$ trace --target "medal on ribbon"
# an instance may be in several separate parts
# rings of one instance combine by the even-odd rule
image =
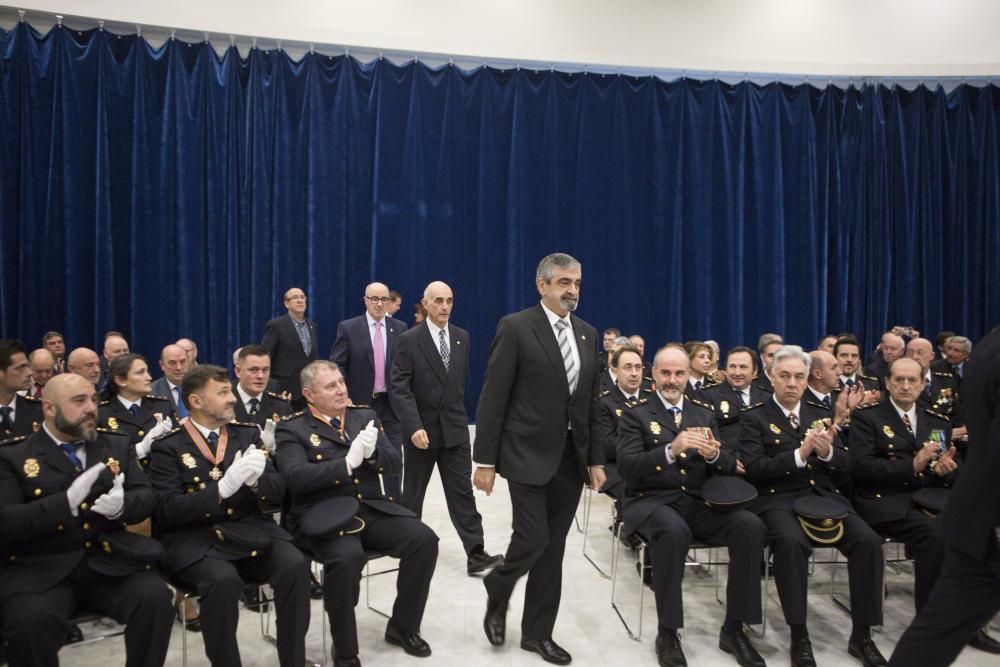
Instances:
[[[220,433],[216,452],[212,452],[201,432],[188,420],[183,425],[189,436],[203,457],[214,465],[209,472],[209,477],[217,482],[223,475],[222,471],[219,466],[224,459],[228,443],[228,432],[224,427],[220,429]]]

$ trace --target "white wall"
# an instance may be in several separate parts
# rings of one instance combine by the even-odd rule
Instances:
[[[214,33],[213,41],[227,41],[229,33],[286,40],[337,45],[419,54],[454,54],[466,62],[486,58],[523,62],[601,64],[633,71],[649,69],[808,74],[820,77],[853,75],[891,77],[1000,76],[1000,2],[989,0],[456,0],[142,0],[23,0],[20,4],[33,24],[45,23],[44,12]]]

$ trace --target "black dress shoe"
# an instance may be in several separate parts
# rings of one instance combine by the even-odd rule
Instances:
[[[979,650],[994,654],[1000,654],[1000,642],[989,636],[985,629],[980,629],[968,643],[968,645]]]
[[[310,598],[313,600],[323,600],[323,587],[319,582],[314,575],[310,574]]]
[[[810,641],[808,637],[804,637],[797,639],[793,638],[791,643],[790,652],[790,659],[791,667],[816,667],[816,664]]]
[[[333,663],[335,667],[361,667],[361,660],[356,656],[351,657],[346,657],[342,658],[338,657],[335,657]]]
[[[676,633],[667,633],[658,635],[655,641],[655,645],[658,663],[662,667],[686,667],[687,663],[680,644],[680,639]]]
[[[887,662],[870,636],[859,639],[851,638],[848,644],[848,653],[853,657],[858,658],[865,667],[885,667]]]
[[[421,638],[418,634],[401,629],[390,620],[386,626],[385,635],[385,639],[387,643],[402,647],[407,654],[417,657],[427,657],[431,655],[431,649],[427,642]]]
[[[499,601],[488,597],[486,613],[484,619],[484,629],[489,642],[494,646],[501,646],[505,640],[506,614],[508,606],[507,601]]]
[[[547,662],[559,665],[567,665],[571,663],[572,658],[570,654],[559,646],[552,639],[543,639],[539,640],[522,638],[520,646],[524,650],[536,652]]]
[[[467,565],[467,572],[469,576],[474,576],[500,566],[504,561],[504,556],[499,554],[495,555],[490,555],[481,548],[474,551],[468,556]]]
[[[68,628],[66,643],[69,644],[78,643],[83,641],[83,635],[82,631],[78,625],[73,625]]]
[[[766,662],[752,644],[747,636],[740,629],[735,635],[730,635],[724,632],[720,632],[719,643],[719,648],[726,653],[733,655],[741,667],[766,667]]]

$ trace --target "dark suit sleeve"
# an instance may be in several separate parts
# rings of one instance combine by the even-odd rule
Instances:
[[[339,483],[343,485],[352,483],[352,479],[347,470],[345,459],[341,457],[317,463],[308,461],[306,448],[301,438],[290,424],[281,423],[276,430],[276,460],[279,471],[286,477],[289,490],[295,495],[302,495],[322,490]]]
[[[330,360],[339,366],[344,377],[348,376],[348,362],[350,349],[349,334],[344,321],[338,324],[336,337],[330,353]]]
[[[136,457],[134,446],[127,442],[127,438],[122,438],[127,458],[127,463],[125,469],[125,485],[123,514],[121,520],[127,524],[139,523],[152,515],[156,506],[157,496]]]
[[[501,435],[505,419],[507,405],[516,376],[518,360],[518,348],[517,335],[508,318],[502,318],[498,326],[497,333],[491,345],[487,368],[476,412],[476,435],[474,445],[473,460],[478,464],[495,466],[498,460]]]
[[[669,467],[666,455],[666,442],[647,450],[644,443],[644,433],[640,416],[634,409],[626,409],[621,418],[618,429],[618,437],[617,460],[619,472],[626,481],[633,485],[650,476],[661,472]]]
[[[600,392],[600,371],[599,366],[593,374],[593,381],[590,394],[588,421],[588,427],[590,447],[588,465],[593,466],[603,466],[606,462],[604,444],[597,435],[599,431],[602,408],[599,396]],[[579,350],[582,359],[584,354],[593,355],[596,350],[596,341],[594,349],[586,350]],[[591,335],[592,339],[597,340],[596,330],[592,330]]]
[[[268,321],[265,325],[261,342],[261,346],[267,349],[269,355],[273,361],[278,344],[278,327],[276,326],[277,320],[273,319]]]
[[[0,540],[5,545],[22,542],[46,535],[57,530],[58,525],[76,521],[71,513],[66,492],[55,493],[31,502],[24,503],[21,488],[21,482],[17,470],[19,466],[10,456],[4,455],[0,457]]]
[[[753,483],[761,483],[789,473],[794,473],[797,469],[794,450],[785,451],[772,456],[768,455],[765,450],[765,439],[768,435],[763,431],[765,427],[763,421],[750,414],[744,414],[741,420],[740,448],[745,466],[747,480]]]
[[[592,437],[602,444],[605,452],[605,462],[614,462],[617,458],[617,424],[613,412],[615,408],[612,404],[601,401],[600,410],[597,429],[592,432]]]
[[[417,353],[415,335],[404,335],[397,339],[389,390],[389,397],[392,408],[402,425],[404,438],[423,428],[415,396],[412,389],[412,382],[414,375],[414,358]]]
[[[155,520],[159,528],[166,529],[181,527],[191,523],[200,523],[207,519],[225,519],[225,503],[220,499],[217,483],[211,480],[205,480],[206,488],[196,490],[191,493],[185,493],[183,481],[178,463],[179,457],[174,443],[161,443],[161,446],[153,448],[150,459],[149,476],[152,485],[158,496],[158,502]]]

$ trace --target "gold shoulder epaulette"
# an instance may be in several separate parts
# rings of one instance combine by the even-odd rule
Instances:
[[[99,402],[99,407],[103,407],[109,405],[110,403],[110,401],[106,400]]]
[[[860,378],[877,381],[880,379],[874,376],[868,375],[867,375],[859,371],[857,374]]]
[[[952,373],[948,372],[936,371],[931,371],[932,375],[936,375],[935,376],[948,378],[953,377]]]
[[[714,410],[712,406],[698,399],[690,398],[686,400],[705,409]]]
[[[280,418],[283,421],[289,421],[293,419],[297,418],[307,413],[304,411],[300,411],[298,412],[286,415]]]
[[[651,395],[653,392],[652,390],[646,387],[641,387],[640,392],[647,395]]]
[[[41,399],[28,395],[25,395],[21,397],[29,402],[40,403],[41,403]]]
[[[288,402],[288,399],[277,393],[270,391],[265,391],[266,395],[281,401]]]
[[[925,412],[930,415],[937,417],[945,421],[950,421],[948,417],[944,415],[929,408],[925,408]]]
[[[350,409],[372,409],[370,405],[360,404],[356,405],[352,404],[348,406],[346,406]]]
[[[151,399],[161,401],[167,401],[171,400],[167,397],[158,395],[154,395],[150,394],[152,395],[148,395],[144,398],[149,399]]]
[[[878,406],[882,403],[878,402],[870,402],[868,403],[862,404],[856,407],[855,410],[867,410]]]
[[[182,427],[178,426],[164,434],[163,438],[164,437],[174,434],[182,430]]]
[[[808,399],[804,401],[807,405],[814,407],[815,407],[826,410],[828,408],[821,403],[816,402],[810,399]]]
[[[602,391],[598,396],[603,398],[611,393],[609,389]]]
[[[242,422],[234,421],[229,423],[231,424],[230,425],[246,427],[252,427],[257,428],[257,424],[248,422]]]
[[[8,445],[15,444],[21,442],[25,440],[30,436],[26,435],[22,435],[13,437],[0,441],[0,447]]]
[[[764,405],[764,402],[761,402],[741,408],[741,412],[744,412],[758,408]]]
[[[96,430],[101,433],[104,433],[116,435],[128,435],[120,430],[102,427],[97,427]]]

